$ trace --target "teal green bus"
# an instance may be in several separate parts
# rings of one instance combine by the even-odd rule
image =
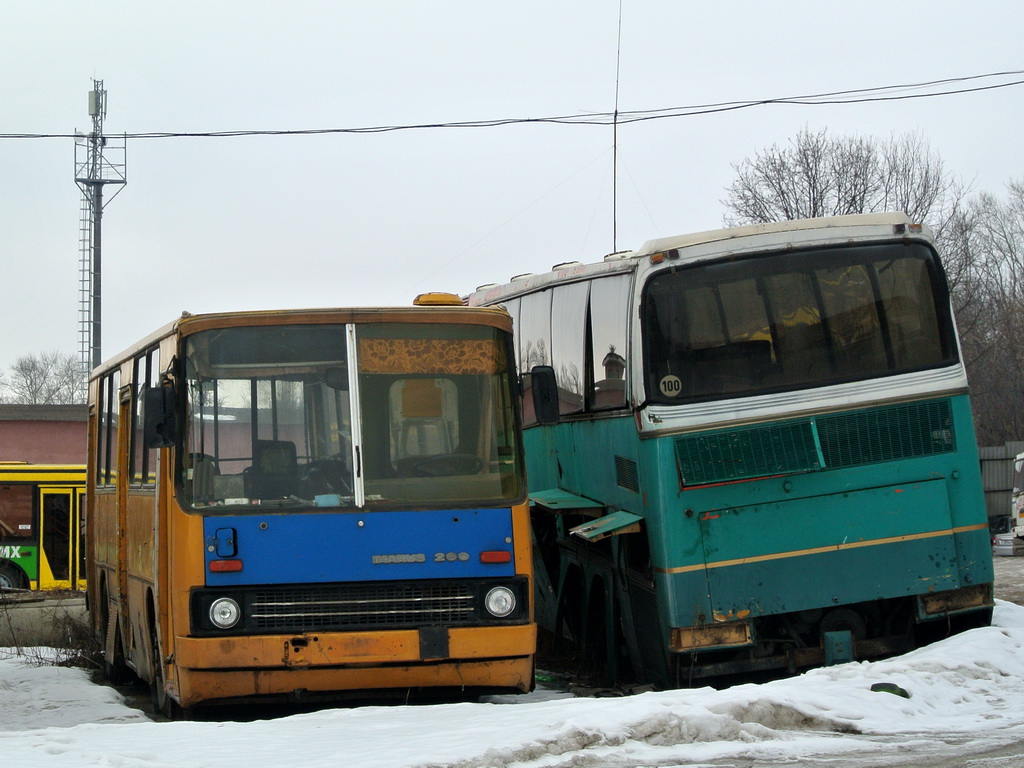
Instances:
[[[875,214],[759,225],[660,239],[592,264],[562,263],[546,274],[520,275],[504,285],[482,286],[466,300],[472,305],[502,305],[513,315],[518,366],[534,386],[524,385],[523,410],[540,625],[576,643],[587,661],[615,676],[675,687],[892,655],[991,620],[993,568],[971,404],[943,267],[928,229],[899,214]]]

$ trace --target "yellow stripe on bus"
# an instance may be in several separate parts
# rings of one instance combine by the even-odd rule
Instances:
[[[840,544],[727,560],[670,568],[654,568],[657,573],[673,574],[686,573],[708,569],[755,563],[851,549],[939,537],[988,529],[987,523],[916,534],[888,537],[879,539],[840,543]]]

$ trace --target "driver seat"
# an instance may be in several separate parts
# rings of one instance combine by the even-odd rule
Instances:
[[[299,477],[295,442],[275,440],[256,440],[254,446],[253,463],[243,472],[246,497],[253,499],[263,499],[284,498],[298,493]]]

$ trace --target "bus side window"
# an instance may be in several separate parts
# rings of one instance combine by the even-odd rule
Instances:
[[[628,363],[627,356],[628,345],[626,331],[629,313],[631,284],[629,274],[595,280],[590,287],[590,309],[589,313],[591,342],[590,357],[589,407],[594,410],[624,407],[627,402],[625,383]]]
[[[521,300],[520,309],[519,346],[519,371],[524,373],[529,371],[536,365],[551,365],[550,351],[551,345],[551,302],[552,292],[549,290],[524,296]],[[530,384],[529,377],[524,377],[525,385],[522,402],[524,425],[537,424],[537,419],[533,410],[532,395],[528,388]]]

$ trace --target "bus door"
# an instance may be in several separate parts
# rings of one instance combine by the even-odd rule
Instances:
[[[40,488],[39,540],[40,546],[38,589],[84,589],[84,543],[80,512],[83,489],[72,487],[44,487]]]

